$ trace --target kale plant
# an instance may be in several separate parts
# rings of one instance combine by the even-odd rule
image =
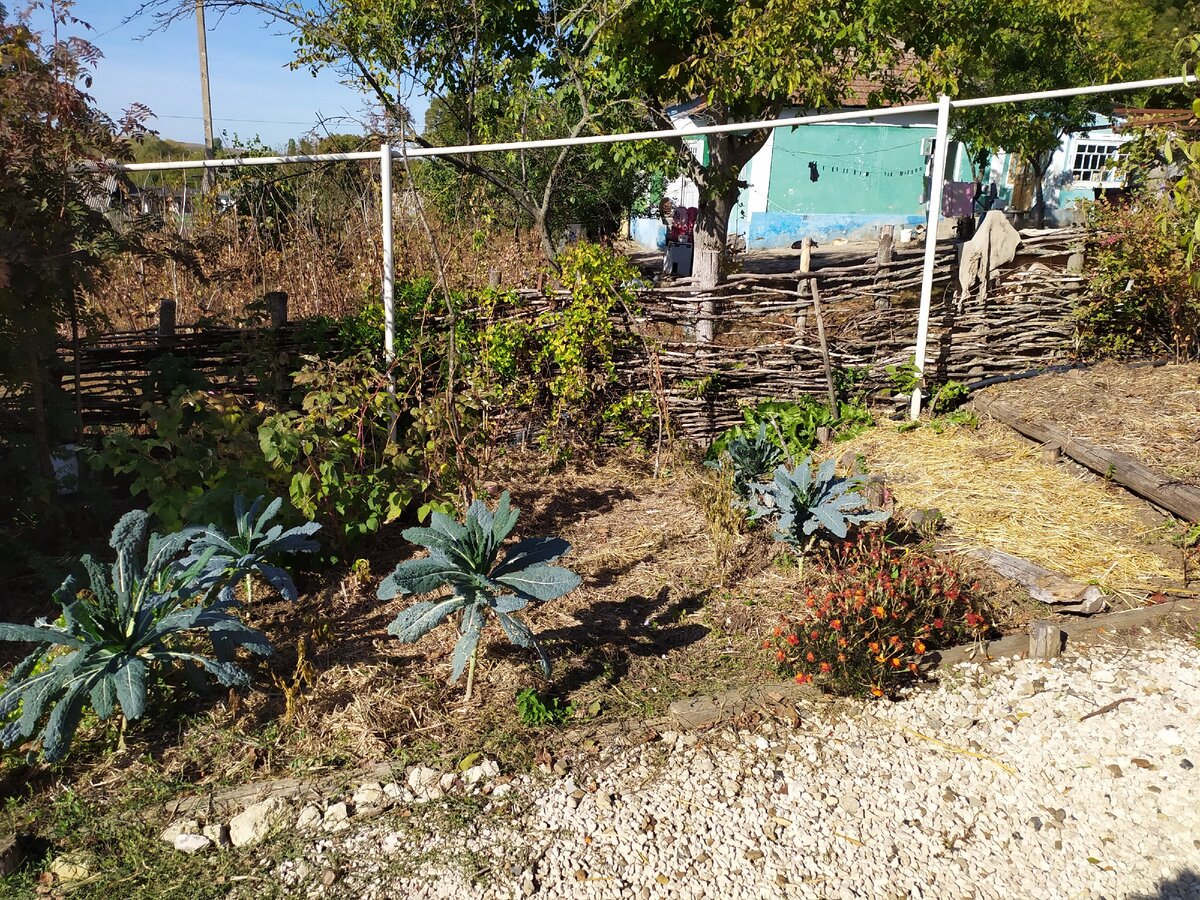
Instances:
[[[268,527],[270,522],[279,512],[284,501],[277,497],[259,514],[263,501],[261,496],[248,507],[243,497],[234,498],[236,534],[226,535],[214,524],[198,530],[190,543],[191,555],[181,562],[186,567],[209,553],[205,577],[213,582],[226,580],[234,573],[243,574],[246,580],[246,601],[252,600],[252,573],[259,573],[283,598],[295,602],[298,594],[292,578],[286,570],[267,562],[283,554],[312,553],[320,549],[320,545],[310,537],[320,529],[321,525],[311,522],[286,530],[278,524]]]
[[[776,524],[775,539],[787,543],[801,551],[810,545],[818,529],[823,528],[838,538],[845,538],[851,525],[882,521],[888,518],[888,512],[867,510],[867,500],[859,490],[867,482],[860,476],[840,477],[835,474],[835,460],[827,460],[814,474],[810,456],[790,472],[785,466],[777,467],[772,483],[753,485],[750,519],[775,518]]]
[[[705,465],[718,471],[728,466],[732,468],[732,485],[737,498],[744,502],[750,502],[752,485],[773,471],[783,460],[784,454],[781,448],[767,436],[767,425],[760,422],[757,434],[753,436],[739,434],[730,439],[724,446],[723,452],[718,459],[705,461]]]
[[[212,529],[187,528],[165,536],[149,533],[147,512],[133,511],[120,518],[109,541],[117,556],[111,565],[85,555],[80,561],[88,583],[70,575],[54,595],[63,612],[54,624],[41,620],[32,625],[0,623],[0,640],[36,642],[37,646],[14,670],[0,696],[0,744],[7,747],[30,737],[45,716],[40,738],[45,761],[59,761],[67,751],[88,704],[102,720],[121,710],[120,748],[123,744],[126,722],[143,716],[147,705],[147,686],[156,670],[179,668],[195,688],[203,684],[205,671],[228,687],[248,684],[248,675],[233,662],[239,648],[264,657],[273,651],[265,635],[237,620],[233,583],[261,564],[252,553],[232,560],[219,554]],[[211,656],[200,652],[200,638],[211,644]]]
[[[451,683],[457,681],[470,660],[472,672],[468,677],[467,698],[471,693],[475,654],[488,611],[496,617],[512,644],[537,652],[546,678],[550,673],[550,662],[527,625],[514,615],[531,601],[544,602],[561,597],[579,585],[581,578],[571,570],[550,564],[570,550],[568,542],[556,537],[525,538],[509,549],[500,563],[496,562],[502,544],[512,531],[519,515],[505,491],[493,513],[482,500],[474,500],[462,522],[434,511],[430,527],[414,527],[402,532],[405,539],[429,549],[428,557],[403,562],[379,585],[378,598],[389,601],[399,595],[424,594],[448,586],[449,596],[417,603],[400,613],[387,630],[406,644],[415,642],[450,616],[459,612],[459,638],[453,654]]]

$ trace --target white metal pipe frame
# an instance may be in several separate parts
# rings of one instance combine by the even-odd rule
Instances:
[[[441,147],[422,147],[409,144],[398,148],[385,143],[376,151],[342,153],[251,157],[154,163],[110,164],[108,168],[128,172],[228,168],[376,160],[380,163],[381,175],[382,302],[384,307],[386,360],[391,363],[394,357],[394,285],[392,157],[399,154],[411,158],[431,158],[497,152],[599,145],[641,141],[690,138],[710,134],[736,133],[932,112],[936,114],[936,137],[926,227],[926,240],[914,359],[919,374],[925,371],[938,222],[940,218],[949,135],[950,111],[955,109],[1186,85],[1199,81],[1195,75],[1180,76],[979,98],[954,100],[942,94],[937,102],[697,127],[684,133],[673,129],[564,138]],[[923,394],[919,383],[912,395],[910,414],[915,419],[919,414]]]

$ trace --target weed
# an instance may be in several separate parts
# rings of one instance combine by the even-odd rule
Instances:
[[[562,725],[575,714],[575,706],[572,702],[562,706],[557,698],[551,698],[547,704],[533,688],[525,688],[516,695],[516,706],[520,722],[527,727],[539,727],[547,725]]]

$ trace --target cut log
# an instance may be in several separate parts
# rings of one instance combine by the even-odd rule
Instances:
[[[1065,431],[1051,424],[1026,419],[1010,406],[985,396],[979,396],[973,401],[973,405],[979,412],[987,414],[1024,435],[1044,445],[1055,445],[1067,456],[1108,479],[1149,500],[1175,515],[1190,521],[1200,521],[1200,487],[1164,476],[1154,472],[1129,455],[1078,440]]]
[[[1106,600],[1098,587],[1082,584],[1067,577],[1010,554],[990,549],[977,549],[966,554],[979,559],[1004,577],[1017,582],[1027,589],[1033,599],[1046,604],[1055,606],[1059,611],[1089,615],[1101,612],[1106,608]]]

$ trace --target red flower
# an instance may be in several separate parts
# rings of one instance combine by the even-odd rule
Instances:
[[[806,660],[810,663],[815,662],[815,656],[813,652],[809,651],[806,655]]]
[[[823,673],[829,673],[833,667],[827,662],[821,661],[820,666],[820,671]]]
[[[785,653],[781,650],[776,651],[776,658],[778,662],[782,662],[786,659]]]
[[[832,629],[836,631],[840,630],[842,626],[842,623],[840,619],[833,619],[829,624]]]
[[[819,632],[813,629],[809,636],[811,640],[817,640],[819,637]]]
[[[941,630],[944,626],[944,620],[940,618],[936,618],[933,623],[933,628]]]
[[[799,639],[796,634],[792,633],[787,636],[786,640],[789,645],[794,646],[799,643]]]
[[[811,676],[806,674],[801,673],[796,675],[794,679],[797,684],[803,685],[811,682],[812,680]]]

